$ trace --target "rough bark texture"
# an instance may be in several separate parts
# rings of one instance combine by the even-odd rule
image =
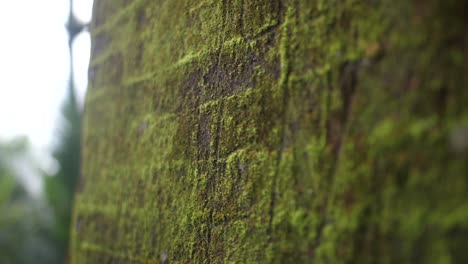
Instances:
[[[468,259],[468,151],[467,26],[467,0],[286,0],[282,1],[262,0],[96,0],[91,34],[93,43],[89,90],[85,111],[82,177],[77,196],[72,235],[72,263],[79,263],[417,263],[462,263]]]

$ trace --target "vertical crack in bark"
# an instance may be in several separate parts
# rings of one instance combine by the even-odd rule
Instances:
[[[244,0],[240,0],[240,10],[239,27],[239,31],[241,36],[244,36],[244,15],[245,9],[244,4]]]
[[[289,41],[290,39],[289,25],[290,13],[285,14],[286,17],[284,23],[282,20],[282,7],[281,2],[279,2],[278,11],[278,19],[281,31],[280,40],[280,60],[281,74],[279,82],[279,93],[282,99],[281,104],[281,113],[280,122],[281,130],[280,134],[281,138],[277,150],[276,169],[273,176],[270,193],[271,197],[270,197],[269,220],[267,231],[268,235],[268,240],[271,241],[273,233],[273,223],[275,212],[277,194],[276,193],[278,176],[280,169],[285,140],[286,120],[288,96],[288,85],[290,72],[289,53],[290,45]]]
[[[320,213],[322,218],[317,230],[317,236],[313,248],[317,248],[323,236],[323,230],[327,224],[329,219],[327,219],[327,211],[329,207],[330,195],[335,182],[335,175],[338,167],[340,153],[348,130],[350,112],[352,107],[352,101],[356,90],[358,79],[358,71],[360,66],[360,62],[359,60],[355,62],[347,62],[343,63],[340,70],[339,83],[342,101],[342,110],[340,114],[341,130],[339,135],[336,141],[332,147],[332,151],[331,164],[327,173],[327,178],[330,182],[326,186],[324,203]],[[330,91],[327,96],[327,109],[331,103],[330,98]],[[331,116],[327,114],[327,119]],[[328,108],[326,112],[330,112]]]
[[[213,220],[214,209],[213,206],[213,197],[210,196],[215,192],[216,186],[216,179],[219,175],[220,171],[219,166],[219,146],[221,127],[222,119],[223,115],[224,101],[221,97],[219,109],[215,110],[217,114],[216,125],[216,131],[213,137],[214,142],[213,147],[214,148],[212,170],[209,169],[209,177],[207,182],[206,191],[207,192],[206,196],[205,207],[208,211],[209,217],[207,220],[207,241],[206,245],[205,252],[206,263],[211,263],[210,249],[211,247],[211,238],[212,234],[211,230],[214,225]],[[214,66],[215,72],[220,67],[221,56],[222,45],[224,36],[221,35],[217,46],[215,58]],[[222,29],[224,33],[226,31],[227,9],[227,5],[225,0],[221,1],[222,17]],[[223,94],[223,91],[215,91],[220,88],[215,86],[213,92],[215,94],[219,94],[222,98]],[[213,85],[220,85],[218,82]]]

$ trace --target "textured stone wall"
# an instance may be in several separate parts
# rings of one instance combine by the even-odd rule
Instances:
[[[82,175],[76,201],[72,234],[72,263],[442,263],[461,263],[468,258],[468,118],[467,56],[468,36],[467,2],[462,0],[203,0],[95,0],[92,28],[92,57],[90,67],[90,86],[85,108]]]

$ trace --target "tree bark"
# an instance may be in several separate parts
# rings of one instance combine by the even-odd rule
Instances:
[[[303,0],[266,1],[246,0],[215,1],[211,0],[99,0],[95,2],[92,27],[92,57],[89,70],[90,86],[85,105],[82,174],[76,200],[72,232],[72,263],[461,263],[468,258],[465,248],[468,242],[468,150],[467,27],[467,2],[462,0],[349,0],[345,1]]]

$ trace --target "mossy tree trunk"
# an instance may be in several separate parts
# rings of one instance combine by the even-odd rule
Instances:
[[[336,1],[314,0],[164,0],[96,0],[91,32],[93,41],[89,92],[87,97],[84,124],[82,177],[77,196],[72,233],[72,259],[73,263],[383,263],[461,263],[468,258],[468,146],[467,31],[466,0],[348,0]]]

